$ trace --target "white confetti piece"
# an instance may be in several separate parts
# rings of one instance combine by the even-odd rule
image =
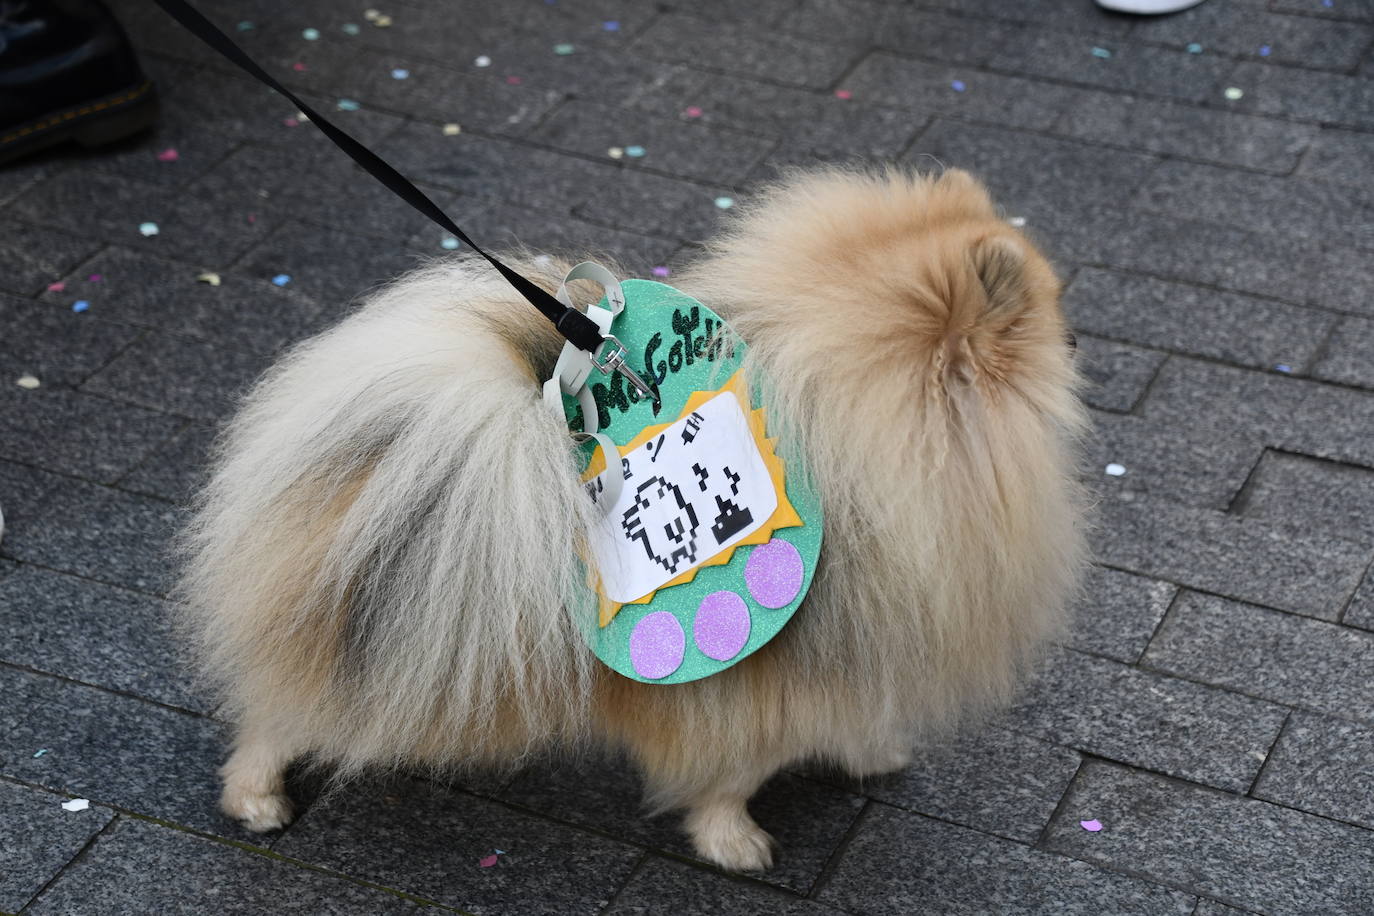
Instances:
[[[76,798],[63,803],[61,806],[64,810],[71,812],[77,812],[87,810],[90,806],[89,800],[84,798]]]
[[[197,282],[204,283],[214,287],[221,285],[222,280],[219,274],[214,272],[204,272],[196,276]]]
[[[157,224],[153,222],[144,222],[139,225],[139,230],[142,235],[146,237],[156,236],[159,232],[159,228]]]
[[[443,136],[455,136],[461,133],[461,128],[459,124],[450,122],[444,125],[442,129]]]
[[[41,383],[36,377],[27,374],[20,377],[16,380],[16,384],[23,388],[31,390],[40,387]]]
[[[1116,463],[1109,463],[1104,470],[1107,475],[1115,477],[1119,477],[1126,474],[1126,469],[1123,465]]]
[[[1010,217],[1008,221],[1011,226],[1018,228],[1024,227],[1027,223],[1026,218],[1021,216]]]

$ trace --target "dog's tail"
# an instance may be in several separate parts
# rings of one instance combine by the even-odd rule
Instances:
[[[227,690],[234,716],[247,724],[263,721],[346,768],[410,759],[447,763],[460,754],[470,760],[484,744],[505,755],[543,738],[563,738],[583,720],[591,666],[576,620],[592,619],[577,551],[590,512],[566,428],[539,402],[536,377],[556,355],[560,340],[498,278],[471,260],[431,266],[378,293],[364,308],[334,329],[295,348],[257,384],[221,439],[214,472],[184,540],[188,568],[180,591],[190,628],[209,671]],[[562,264],[516,267],[546,282]]]

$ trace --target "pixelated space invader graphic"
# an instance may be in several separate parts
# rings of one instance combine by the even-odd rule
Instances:
[[[697,545],[695,537],[699,524],[695,509],[676,485],[660,476],[652,476],[636,488],[634,502],[622,513],[621,526],[626,540],[639,541],[649,559],[663,567],[670,575],[689,568],[696,563]],[[656,522],[664,517],[666,509],[667,521],[655,525],[653,531],[644,519],[652,514]]]

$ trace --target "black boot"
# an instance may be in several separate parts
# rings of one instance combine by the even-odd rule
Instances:
[[[156,118],[157,105],[154,87],[141,70],[127,37],[112,14],[99,0],[0,0],[0,165],[68,139],[89,147],[113,142],[150,126]]]

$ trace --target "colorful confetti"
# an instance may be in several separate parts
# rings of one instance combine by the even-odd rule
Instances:
[[[49,749],[45,748],[40,749],[32,755],[32,759],[36,759],[40,758],[46,754],[49,753]]]
[[[282,122],[286,127],[291,128],[299,126],[300,122],[299,120],[293,117],[286,117]]]
[[[169,147],[157,153],[156,158],[162,162],[175,162],[180,158],[177,149]]]
[[[1108,476],[1119,477],[1126,474],[1126,469],[1123,465],[1116,463],[1110,463],[1103,469]]]
[[[494,866],[497,864],[500,853],[499,851],[481,858],[478,863],[480,868],[489,868]]]
[[[88,311],[90,307],[89,301],[84,299],[75,301],[72,306],[72,311],[76,313],[80,313]]]
[[[373,21],[374,25],[379,28],[385,28],[390,26],[394,23],[391,16],[383,14],[376,17]]]
[[[1258,52],[1259,56],[1264,57],[1268,57],[1272,51],[1271,46],[1266,44],[1259,47]]]
[[[834,92],[835,97],[844,100],[848,100],[852,98],[852,91],[845,89],[839,89]]]
[[[624,149],[620,147],[610,147],[607,151],[608,156],[614,159],[619,159],[623,157],[625,153]]]
[[[376,20],[381,14],[376,8],[367,8],[364,13],[364,18],[370,21]]]
[[[1080,826],[1085,830],[1091,832],[1097,832],[1101,831],[1103,826],[1099,820],[1095,819],[1089,820],[1080,820]]]
[[[646,151],[644,147],[637,145],[624,147],[624,154],[629,157],[634,158],[641,158],[646,155]]]
[[[1105,48],[1094,46],[1091,50],[1092,56],[1102,59],[1110,59],[1112,56],[1112,51]]]
[[[616,20],[603,21],[603,30],[608,31],[615,32],[620,30],[620,23]]]
[[[409,78],[410,74],[409,69],[400,68],[396,68],[391,70],[391,76],[397,80],[404,80]]]
[[[213,287],[217,287],[221,285],[222,279],[218,273],[212,272],[205,272],[198,274],[195,278],[197,282],[207,284]]]
[[[458,239],[451,236],[446,236],[441,240],[440,245],[444,250],[455,250],[460,247],[460,243]]]
[[[87,277],[88,282],[103,282],[103,275],[98,273],[93,273]]]
[[[280,274],[273,277],[271,281],[273,284],[279,287],[285,287],[291,280],[290,275],[284,274]]]
[[[27,374],[17,378],[16,383],[19,387],[31,390],[39,388],[41,383],[36,377]]]
[[[1203,47],[1201,44],[1195,42],[1193,43],[1189,43],[1186,47],[1187,53],[1198,54],[1203,52]]]
[[[1242,98],[1244,93],[1240,88],[1234,87],[1229,87],[1225,89],[1224,94],[1225,98],[1232,101],[1238,100]]]
[[[442,132],[444,136],[455,136],[461,133],[461,128],[458,123],[450,122],[442,126]]]
[[[307,69],[307,65],[302,62],[297,62],[292,64],[292,69],[297,72],[305,72]]]
[[[522,77],[511,75],[505,77],[505,83],[512,85],[519,85],[522,81]]]
[[[1291,366],[1286,364],[1278,364],[1274,366],[1275,371],[1287,374],[1293,371]]]
[[[703,114],[703,109],[698,106],[689,106],[684,109],[684,115],[688,118],[700,118]]]
[[[238,22],[236,27],[238,31],[245,32],[253,30],[255,26],[253,22],[247,20]]]
[[[953,90],[957,92],[964,92],[966,88],[966,84],[960,80],[953,80],[950,85]]]
[[[734,204],[733,198],[726,196],[715,197],[714,204],[718,209],[730,209]]]
[[[90,806],[89,800],[84,798],[77,798],[62,803],[61,807],[65,810],[71,812],[77,812],[87,810]]]
[[[340,99],[337,103],[337,108],[342,111],[356,111],[360,109],[360,103],[354,100],[344,98],[346,99]]]
[[[65,288],[65,282],[61,281],[55,281],[47,286],[47,290],[51,292],[62,292]]]
[[[360,26],[354,23],[346,23],[341,26],[341,31],[348,35],[353,36],[360,34]]]
[[[492,62],[491,58],[485,55],[481,55],[474,59],[474,65],[480,68],[485,68],[490,66]]]
[[[302,33],[303,38],[308,41],[314,41],[320,39],[320,32],[314,28],[306,28]]]
[[[568,43],[558,43],[553,48],[554,53],[560,56],[565,56],[573,54],[575,49],[573,44]]]
[[[652,275],[656,277],[667,278],[670,274],[670,269],[666,266],[660,266],[652,267]]]
[[[149,237],[156,236],[159,232],[159,226],[154,222],[143,222],[138,227],[141,234],[145,237]]]

